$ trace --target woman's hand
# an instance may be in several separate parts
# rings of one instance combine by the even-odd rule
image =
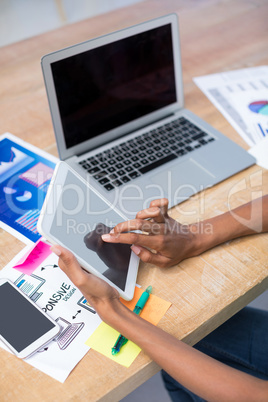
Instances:
[[[59,256],[59,260],[58,265],[62,270],[70,279],[77,288],[81,291],[88,302],[97,312],[104,321],[109,322],[110,319],[118,309],[121,304],[118,291],[112,287],[107,283],[94,275],[89,273],[82,268],[72,253],[59,245],[51,247],[52,252]]]
[[[147,262],[163,267],[169,267],[177,264],[184,259],[195,256],[220,244],[242,236],[268,231],[268,195],[253,201],[225,213],[191,225],[183,225],[168,216],[168,199],[161,199],[152,201],[149,208],[140,212],[136,215],[136,219],[118,224],[110,233],[102,236],[103,241],[114,243],[120,243],[133,244],[132,248],[133,252],[139,256],[142,261]],[[130,231],[139,230],[145,233],[143,234],[130,232]],[[251,219],[254,210],[254,223]]]
[[[194,233],[193,226],[183,225],[171,218],[168,214],[168,199],[159,199],[151,202],[150,207],[137,213],[136,219],[120,223],[108,234],[101,236],[104,242],[132,244],[132,251],[139,256],[142,261],[151,263],[163,267],[169,267],[177,264],[184,259],[197,254],[197,237]],[[137,230],[142,231],[143,234],[131,232]]]

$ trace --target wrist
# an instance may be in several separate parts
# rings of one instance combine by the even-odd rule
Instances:
[[[124,305],[122,304],[120,300],[116,300],[118,301],[109,305],[105,312],[101,317],[105,323],[113,328],[117,331],[135,342],[135,338],[137,335],[136,330],[142,323],[148,325],[147,321],[142,320],[139,316],[135,314]]]
[[[192,256],[196,256],[206,251],[214,246],[214,244],[213,244],[215,240],[214,235],[215,235],[213,225],[208,219],[207,221],[203,221],[189,225],[189,228],[192,235],[191,248],[191,254]]]
[[[113,300],[109,300],[100,306],[96,307],[96,310],[99,315],[103,321],[112,327],[116,329],[117,329],[118,325],[118,324],[123,318],[126,313],[127,308],[123,305],[119,299],[115,299]]]

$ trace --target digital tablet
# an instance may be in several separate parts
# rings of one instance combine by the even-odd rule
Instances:
[[[101,235],[109,233],[114,226],[127,219],[104,199],[81,177],[64,162],[59,162],[56,167],[41,211],[37,226],[38,232],[53,244],[58,244],[70,250],[76,257],[83,268],[103,279],[118,290],[123,299],[129,300],[133,298],[138,268],[139,259],[132,251],[129,245],[106,243],[102,241]]]
[[[0,278],[0,338],[17,357],[22,358],[26,358],[45,346],[59,334],[60,330],[60,326],[41,309],[14,284],[7,279]]]

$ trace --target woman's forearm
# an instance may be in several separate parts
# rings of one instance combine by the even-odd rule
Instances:
[[[168,200],[164,199],[154,201],[159,206],[151,206],[147,209],[139,212],[136,219],[120,223],[108,234],[102,236],[102,241],[110,243],[118,243],[131,244],[132,251],[139,256],[140,260],[162,267],[170,267],[179,263],[186,258],[196,256],[207,250],[227,241],[243,236],[268,231],[268,196],[264,196],[240,207],[215,217],[189,225],[180,223],[169,216],[167,212]],[[165,201],[165,211],[161,206]],[[141,230],[143,233],[136,232]]]
[[[268,231],[268,196],[264,196],[223,214],[192,225],[191,226],[191,231],[195,234],[196,250],[196,255],[227,241],[247,235],[259,233]]]
[[[142,348],[144,352],[162,368],[166,371],[181,384],[206,400],[219,402],[222,401],[263,401],[267,400],[268,390],[268,382],[263,381],[229,367],[209,357],[187,345],[170,335],[139,317],[135,315],[119,302],[116,313],[109,314],[109,323],[122,334]]]

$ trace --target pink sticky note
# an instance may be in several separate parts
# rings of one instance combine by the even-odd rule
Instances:
[[[50,247],[48,244],[43,242],[44,241],[39,240],[18,262],[13,268],[14,268],[25,274],[29,275],[48,257],[51,252]]]

